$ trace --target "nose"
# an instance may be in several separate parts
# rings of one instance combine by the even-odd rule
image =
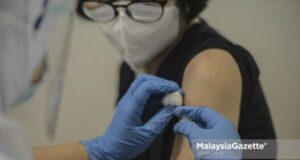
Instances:
[[[123,16],[127,13],[126,8],[123,6],[119,6],[116,8],[118,15]]]

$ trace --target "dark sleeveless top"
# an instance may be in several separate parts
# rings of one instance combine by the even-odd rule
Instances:
[[[259,79],[259,70],[252,56],[243,48],[230,42],[213,29],[202,19],[202,22],[193,26],[185,33],[183,37],[159,68],[156,75],[163,78],[177,82],[179,85],[182,84],[183,73],[187,65],[196,55],[205,50],[215,48],[222,49],[230,53],[237,63],[238,64],[242,79],[242,92],[239,124],[238,129],[240,135],[242,139],[275,139],[275,134],[269,110],[260,84]],[[152,144],[148,150],[135,159],[140,160],[166,160],[170,159],[173,144],[175,136],[173,132],[173,127],[177,120],[174,118],[163,132]],[[119,93],[119,99],[123,96],[134,79],[134,73],[127,64],[123,63],[120,70]],[[143,116],[143,120],[146,121],[161,108],[160,104],[155,106],[147,107]]]

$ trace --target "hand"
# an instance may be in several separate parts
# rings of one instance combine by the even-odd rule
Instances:
[[[183,118],[187,118],[190,120],[183,120],[177,123],[174,127],[174,132],[181,134],[187,137],[194,154],[195,159],[242,159],[242,151],[240,150],[228,149],[230,150],[217,150],[213,149],[201,148],[200,144],[211,144],[240,143],[240,137],[232,122],[222,116],[216,112],[206,107],[177,107],[173,113],[178,117]]]
[[[152,142],[162,131],[172,118],[175,107],[171,106],[164,107],[145,124],[142,121],[141,117],[148,101],[151,96],[160,95],[164,95],[179,90],[179,87],[176,83],[158,78],[153,76],[143,75],[138,77],[136,81],[134,81],[125,95],[117,105],[116,112],[110,125],[104,135],[92,140],[82,142],[87,150],[91,160],[121,160],[131,159],[137,156],[147,149]]]

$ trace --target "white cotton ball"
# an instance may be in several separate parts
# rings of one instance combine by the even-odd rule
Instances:
[[[182,106],[183,104],[183,97],[180,92],[181,91],[178,91],[168,94],[165,96],[164,97],[162,101],[162,104],[165,106]]]

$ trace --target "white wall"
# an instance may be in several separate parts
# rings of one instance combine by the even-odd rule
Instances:
[[[299,30],[300,26],[300,0],[213,0],[210,4],[204,15],[208,22],[233,41],[242,45],[249,49],[256,59],[262,72],[261,79],[270,107],[274,120],[277,133],[280,138],[300,138],[300,119],[298,115],[300,112],[300,61],[300,34]],[[13,110],[11,115],[27,126],[34,146],[51,143],[70,142],[77,141],[84,138],[93,137],[103,132],[110,121],[117,92],[117,68],[120,58],[113,50],[111,46],[105,39],[96,26],[92,24],[88,24],[84,21],[76,18],[70,58],[68,64],[65,89],[59,120],[56,140],[51,142],[47,139],[44,125],[45,99],[45,87],[29,102],[24,107]]]

